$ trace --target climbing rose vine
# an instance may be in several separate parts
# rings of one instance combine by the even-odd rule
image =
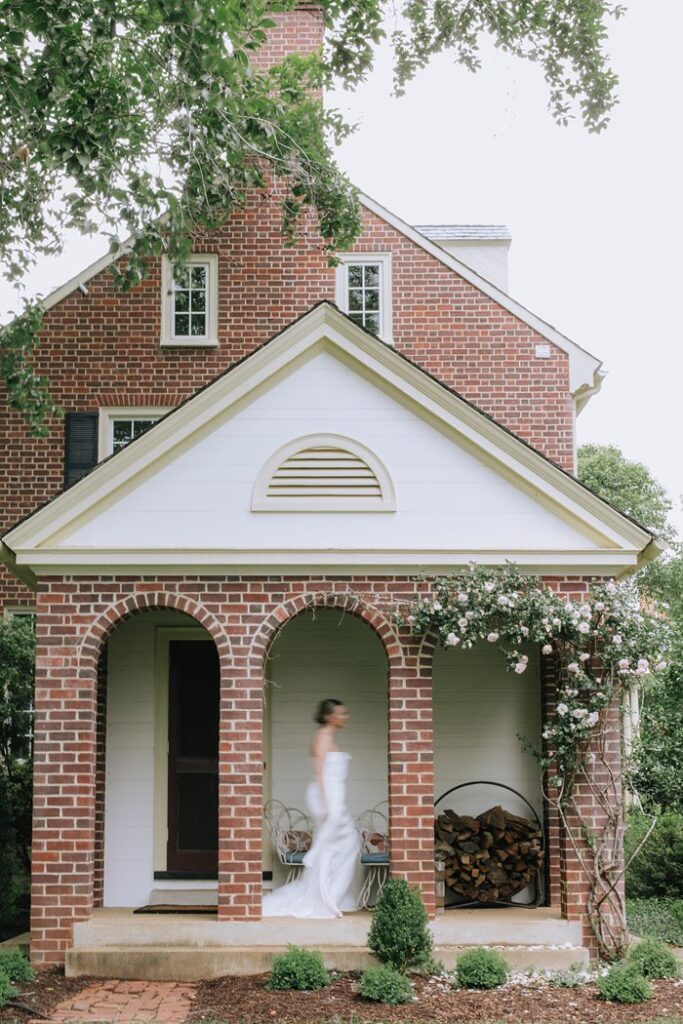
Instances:
[[[608,707],[618,705],[623,693],[636,685],[645,686],[664,669],[671,635],[666,618],[653,607],[646,615],[632,586],[595,580],[580,600],[571,600],[511,565],[499,570],[472,565],[466,574],[428,581],[429,590],[395,617],[415,635],[436,635],[444,647],[469,649],[478,643],[493,644],[502,651],[510,671],[517,676],[526,673],[533,645],[539,646],[542,655],[553,659],[557,683],[557,698],[553,712],[543,724],[543,750],[521,737],[545,769],[546,799],[556,807],[589,883],[588,915],[602,954],[611,959],[622,953],[627,935],[621,886],[623,822],[621,778],[613,774],[606,750],[606,736],[611,724]],[[584,819],[573,797],[578,779],[590,786],[594,802],[604,810],[603,820]],[[628,750],[624,751],[624,770],[628,773]],[[605,770],[596,772],[598,762]]]

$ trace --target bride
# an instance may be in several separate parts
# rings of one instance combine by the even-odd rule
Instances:
[[[312,846],[303,859],[304,869],[299,878],[264,896],[262,916],[292,916],[300,918],[329,918],[342,916],[342,911],[357,909],[350,891],[359,856],[359,840],[357,831],[346,807],[346,780],[350,755],[339,750],[336,743],[336,732],[345,726],[348,719],[348,711],[343,703],[332,698],[320,702],[315,718],[318,725],[311,747],[314,777],[306,789],[306,800],[315,822]]]

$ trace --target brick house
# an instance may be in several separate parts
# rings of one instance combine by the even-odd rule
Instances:
[[[511,784],[545,821],[548,859],[544,906],[526,911],[515,928],[459,910],[436,919],[444,944],[495,940],[507,926],[506,941],[592,947],[582,908],[583,884],[558,823],[543,806],[539,769],[516,736],[538,737],[554,696],[552,666],[534,650],[525,680],[511,680],[497,651],[451,652],[419,642],[393,620],[393,612],[425,586],[417,574],[459,572],[472,561],[496,565],[512,560],[570,597],[581,597],[590,577],[621,577],[657,553],[654,538],[575,480],[575,416],[601,385],[600,362],[512,299],[500,282],[508,240],[502,232],[414,228],[363,196],[363,234],[337,268],[330,268],[312,231],[295,249],[283,248],[276,202],[258,192],[217,231],[195,237],[191,262],[175,284],[164,260],[131,293],[116,293],[104,258],[49,296],[37,363],[67,414],[44,440],[32,439],[20,417],[3,405],[2,600],[9,613],[36,612],[35,789],[31,943],[37,965],[66,961],[69,970],[153,976],[155,949],[213,947],[215,966],[192,966],[187,975],[226,968],[225,949],[269,944],[259,913],[263,886],[284,880],[262,823],[265,799],[302,804],[312,708],[321,696],[340,696],[352,709],[347,745],[354,758],[348,800],[354,814],[388,800],[391,871],[417,885],[434,915],[433,800],[454,784],[485,778]],[[264,58],[321,38],[315,13],[303,8],[282,16]],[[132,917],[132,908],[179,897],[217,906],[217,917]],[[348,943],[345,919],[313,934],[316,944]],[[472,787],[460,809],[477,812],[500,798]],[[114,947],[127,950],[125,962],[93,957]]]

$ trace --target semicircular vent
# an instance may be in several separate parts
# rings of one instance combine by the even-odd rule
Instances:
[[[358,442],[340,435],[313,435],[291,442],[272,455],[259,474],[255,483],[252,501],[252,511],[296,510],[301,511],[396,511],[393,486],[386,470],[374,453]]]
[[[372,469],[359,456],[341,448],[320,445],[304,449],[286,459],[275,472],[268,483],[267,497],[309,497],[334,499],[339,497],[354,498],[382,498],[381,485]]]

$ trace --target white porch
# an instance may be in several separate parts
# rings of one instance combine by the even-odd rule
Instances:
[[[134,908],[157,902],[215,904],[217,881],[192,873],[172,872],[167,859],[169,820],[169,644],[181,640],[210,641],[209,635],[185,615],[170,611],[156,611],[124,621],[110,637],[108,647],[104,849],[104,907]],[[350,724],[339,739],[352,756],[348,790],[349,811],[355,817],[387,799],[387,659],[380,639],[364,621],[337,610],[325,608],[301,615],[287,623],[271,647],[265,671],[263,800],[272,798],[305,810],[304,795],[310,772],[308,749],[314,728],[312,717],[318,700],[329,695],[345,701],[350,710]],[[454,785],[482,779],[502,782],[523,794],[542,817],[539,767],[531,754],[522,750],[518,735],[538,741],[541,718],[541,692],[537,650],[529,648],[530,666],[524,677],[511,676],[496,645],[482,644],[470,651],[437,648],[433,662],[434,800]],[[475,815],[500,802],[512,813],[528,815],[530,810],[509,791],[477,786],[460,791],[439,808]],[[270,835],[263,829],[264,886],[283,884],[287,873],[273,851]],[[359,890],[364,876],[359,863],[355,884]]]
[[[249,922],[233,922],[200,915],[134,916],[130,909],[100,909],[87,921],[75,924],[73,945],[66,955],[66,976],[114,977],[131,979],[192,981],[224,975],[256,974],[268,971],[273,956],[291,943],[320,950],[328,967],[346,970],[360,969],[375,962],[365,945],[372,915],[362,911],[333,920],[301,920],[286,918]],[[434,956],[450,968],[463,950],[476,945],[498,946],[510,964],[516,968],[561,969],[577,962],[588,963],[588,951],[581,946],[581,923],[562,920],[554,910],[510,907],[502,909],[456,910],[439,915],[430,925],[435,941]]]

